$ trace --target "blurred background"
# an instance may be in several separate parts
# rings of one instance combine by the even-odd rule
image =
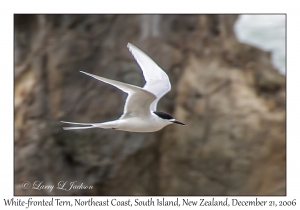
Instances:
[[[272,52],[272,61],[275,67],[283,74],[285,74],[286,56],[286,47],[285,43],[286,29],[286,15],[240,15],[237,21],[236,21],[234,29],[238,39],[243,42],[249,43],[262,49],[268,51]]]
[[[285,15],[97,15],[14,15],[14,138],[14,165],[15,195],[286,195],[286,113],[285,54]],[[169,76],[172,87],[171,91],[159,101],[158,110],[167,112],[188,125],[187,127],[171,125],[155,133],[137,133],[100,129],[92,129],[73,131],[64,131],[59,120],[81,122],[102,122],[116,119],[122,114],[124,101],[127,95],[115,88],[80,73],[80,70],[108,78],[140,86],[145,83],[138,65],[126,47],[129,41],[151,57]],[[24,181],[42,181],[42,185],[56,185],[61,181],[74,182],[93,187],[93,189],[49,190],[23,189]]]

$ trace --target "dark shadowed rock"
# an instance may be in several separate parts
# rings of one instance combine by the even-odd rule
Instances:
[[[233,31],[237,15],[15,15],[15,169],[15,195],[285,195],[286,172],[285,77],[279,74],[272,66],[269,53],[237,41]],[[64,131],[60,120],[80,122],[101,122],[116,119],[121,115],[126,94],[113,87],[81,74],[78,70],[140,86],[145,84],[139,67],[126,47],[129,41],[148,54],[170,77],[172,89],[158,104],[158,111],[165,111],[189,126],[171,125],[155,133],[136,133],[99,129]],[[48,190],[22,189],[22,182],[27,181],[33,182],[42,180],[44,185],[56,185],[61,181],[82,183],[93,186],[93,190]]]

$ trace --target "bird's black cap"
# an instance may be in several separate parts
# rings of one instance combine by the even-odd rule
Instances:
[[[163,112],[154,111],[154,113],[158,116],[163,119],[168,119],[166,120],[174,119],[170,114]]]
[[[164,112],[160,112],[154,111],[154,113],[158,116],[163,119],[169,120],[171,122],[179,124],[186,126],[185,124],[174,119],[174,117],[173,117],[169,114]]]

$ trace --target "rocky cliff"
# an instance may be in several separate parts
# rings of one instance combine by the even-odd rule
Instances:
[[[15,43],[15,86],[14,90],[15,152],[14,166],[15,170],[15,195],[286,195],[286,138],[285,101],[285,77],[279,74],[271,64],[270,53],[238,42],[233,31],[237,15],[14,15]],[[158,110],[170,113],[188,126],[171,125],[156,133],[136,133],[99,129],[64,131],[60,120],[80,122],[101,122],[116,119],[121,115],[126,94],[113,87],[79,73],[81,70],[112,79],[140,86],[145,84],[139,67],[126,47],[129,41],[148,54],[170,77],[172,89],[158,104]],[[32,184],[36,181],[42,181],[42,185],[56,185],[61,181],[82,183],[93,188],[88,190],[81,189],[68,191],[56,189],[51,190],[22,189],[23,181],[28,181]]]

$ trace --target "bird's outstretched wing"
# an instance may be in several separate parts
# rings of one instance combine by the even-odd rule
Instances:
[[[170,91],[171,87],[171,86],[168,75],[147,55],[139,49],[133,45],[129,43],[128,43],[127,47],[134,57],[142,70],[146,83],[143,89],[148,91],[152,93],[156,96],[156,99],[151,103],[150,108],[151,111],[156,111],[157,104],[161,97],[165,95],[166,93]]]
[[[126,100],[124,108],[122,117],[138,116],[142,117],[143,116],[148,116],[150,112],[149,111],[150,104],[156,99],[156,96],[152,93],[147,91],[142,88],[132,85],[117,81],[105,78],[88,73],[82,71],[81,72],[96,79],[116,87],[124,92],[128,93],[128,96]]]

